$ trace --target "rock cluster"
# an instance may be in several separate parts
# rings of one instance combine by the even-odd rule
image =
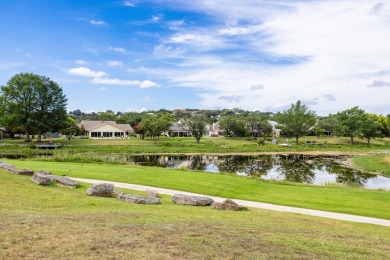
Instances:
[[[38,172],[32,176],[32,181],[40,185],[48,185],[52,184],[52,180],[51,175],[40,172]]]
[[[34,172],[33,170],[25,169],[16,169],[13,165],[0,162],[0,167],[11,173],[16,174],[23,175],[27,175],[31,176],[35,173]]]
[[[58,184],[62,186],[64,186],[72,188],[76,188],[80,186],[81,185],[77,182],[67,177],[52,175],[52,177],[51,178]]]
[[[203,196],[192,196],[180,194],[176,194],[172,196],[172,201],[177,204],[187,205],[198,206],[207,206],[213,203],[214,202],[213,199]]]
[[[150,198],[137,195],[129,194],[118,194],[117,198],[119,199],[117,200],[124,201],[129,203],[140,204],[160,204],[160,199],[158,198]]]
[[[229,199],[226,200],[221,203],[219,202],[213,202],[211,205],[212,208],[220,210],[224,210],[239,211],[246,210],[248,209],[244,207],[239,205],[235,202]]]
[[[87,194],[87,195],[92,196],[107,197],[111,197],[114,192],[114,185],[109,183],[102,183],[98,184],[95,184],[89,188],[88,187]]]

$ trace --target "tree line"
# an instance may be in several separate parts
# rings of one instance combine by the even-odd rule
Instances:
[[[348,136],[353,144],[356,137],[366,139],[368,144],[374,138],[390,136],[390,113],[386,116],[368,113],[358,107],[354,107],[328,116],[319,116],[300,101],[292,104],[290,108],[276,113],[244,110],[239,108],[214,110],[200,109],[151,110],[142,112],[116,112],[109,110],[102,112],[85,113],[78,109],[66,113],[67,100],[60,86],[48,77],[29,73],[21,73],[13,76],[5,86],[1,86],[0,97],[0,126],[5,127],[7,132],[12,134],[25,132],[25,141],[29,143],[31,135],[38,135],[37,141],[40,142],[43,133],[56,131],[60,132],[70,140],[75,135],[82,134],[82,129],[78,128],[76,123],[86,120],[114,121],[121,124],[129,124],[136,129],[141,138],[148,136],[156,142],[163,133],[168,131],[173,122],[179,122],[182,127],[188,130],[198,143],[205,134],[207,125],[217,124],[222,133],[227,137],[236,137],[267,138],[275,134],[275,127],[270,124],[271,120],[277,122],[276,128],[280,129],[282,134],[287,137],[293,137],[298,144],[300,137],[310,134],[318,136],[325,134],[333,136]]]

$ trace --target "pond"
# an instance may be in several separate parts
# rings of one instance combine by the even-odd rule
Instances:
[[[344,156],[313,156],[290,154],[275,154],[273,155],[262,155],[252,156],[234,155],[214,156],[210,155],[196,156],[169,156],[157,155],[112,157],[111,160],[124,160],[132,164],[170,168],[183,168],[202,171],[218,173],[219,172],[232,173],[245,176],[253,176],[268,180],[283,180],[292,182],[305,183],[317,185],[327,185],[340,184],[357,187],[363,187],[367,189],[383,189],[390,190],[390,178],[376,175],[350,168],[342,163],[350,157]]]

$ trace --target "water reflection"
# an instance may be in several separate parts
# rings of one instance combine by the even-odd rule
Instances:
[[[371,189],[377,189],[381,188],[390,190],[390,178],[374,175],[346,167],[341,163],[348,157],[338,156],[313,156],[284,154],[275,154],[273,155],[245,156],[241,155],[219,156],[206,155],[200,156],[161,156],[157,155],[137,156],[127,156],[111,158],[117,160],[125,160],[130,163],[149,166],[155,166],[169,168],[185,168],[202,171],[231,173],[248,176],[257,176],[263,179],[267,179],[284,180],[292,182],[306,183],[318,185],[337,183],[353,186],[363,187]]]

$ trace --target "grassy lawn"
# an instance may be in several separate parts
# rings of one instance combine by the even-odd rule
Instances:
[[[390,176],[390,155],[373,155],[371,156],[358,156],[353,158],[352,162],[354,167],[367,171],[374,172],[378,173],[385,176]]]
[[[348,138],[324,137],[318,139],[315,137],[301,137],[299,146],[294,144],[290,147],[284,147],[277,145],[267,144],[262,146],[258,145],[256,141],[249,138],[204,137],[198,145],[193,138],[181,138],[161,137],[156,144],[151,140],[140,140],[139,138],[123,139],[76,139],[71,141],[68,147],[57,150],[41,150],[31,149],[35,143],[24,144],[22,139],[14,140],[5,139],[0,146],[0,154],[19,153],[30,155],[34,155],[48,152],[58,156],[66,154],[75,154],[82,155],[88,153],[100,154],[113,153],[139,154],[146,153],[237,153],[254,152],[258,153],[265,152],[291,152],[310,151],[314,152],[318,151],[322,152],[333,151],[348,153],[363,153],[384,150],[390,150],[390,138],[386,138],[379,140],[373,140],[371,145],[368,147],[364,140],[357,140],[356,144],[351,145]],[[66,139],[54,139],[53,142],[57,143],[61,143],[65,146],[68,144]],[[279,142],[284,143],[286,139],[280,138]],[[289,139],[291,144],[293,139]]]
[[[379,226],[338,221],[293,214],[253,209],[245,212],[225,212],[213,210],[209,207],[195,207],[171,204],[169,196],[162,196],[162,205],[134,205],[121,202],[113,198],[86,197],[86,183],[77,189],[69,189],[53,185],[45,187],[34,184],[29,177],[10,174],[0,170],[0,216],[2,224],[0,226],[0,259],[166,259],[344,259],[386,259],[390,250],[389,228]],[[51,165],[63,170],[71,170],[68,165]]]
[[[289,183],[271,182],[231,175],[216,174],[192,171],[184,171],[152,167],[116,165],[76,163],[66,163],[20,160],[1,160],[13,164],[18,168],[25,168],[37,170],[41,169],[52,171],[54,174],[93,179],[107,180],[121,182],[138,184],[187,191],[215,196],[249,200],[284,205],[352,214],[386,219],[390,219],[390,191],[376,191],[353,188],[331,187],[322,187]]]

